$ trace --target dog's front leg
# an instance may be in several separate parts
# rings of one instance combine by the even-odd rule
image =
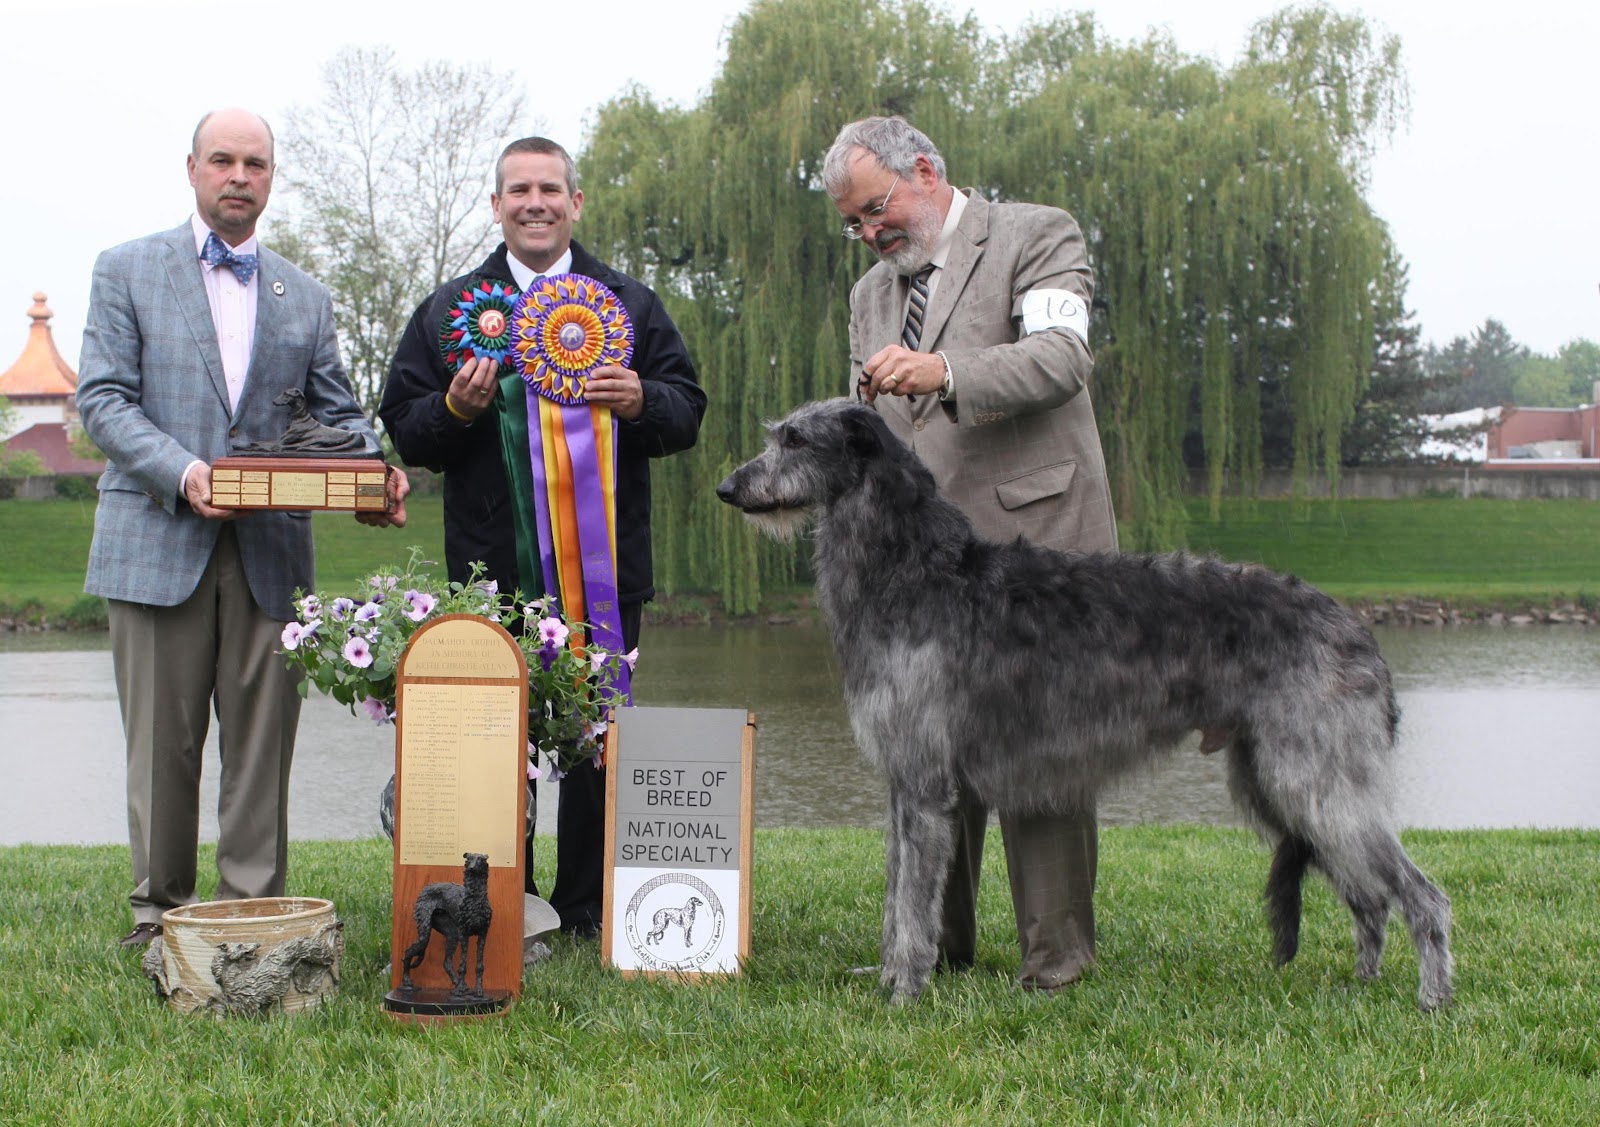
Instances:
[[[902,789],[891,782],[888,838],[886,854],[886,885],[880,983],[893,994],[891,1000],[899,1005],[915,999],[926,986],[937,961],[945,885],[954,848],[956,818],[952,791]]]

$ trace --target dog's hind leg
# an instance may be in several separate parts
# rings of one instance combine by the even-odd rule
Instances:
[[[1395,895],[1418,953],[1419,965],[1419,1007],[1426,1012],[1448,1005],[1452,998],[1453,959],[1450,950],[1451,906],[1448,897],[1419,870],[1396,842],[1396,848],[1400,850],[1401,873]]]
[[[1269,873],[1265,896],[1268,919],[1274,938],[1274,957],[1276,965],[1283,966],[1293,960],[1298,951],[1302,906],[1302,888],[1304,875],[1313,858],[1313,851],[1309,842],[1297,836],[1284,835],[1279,841]]]
[[[880,980],[881,985],[892,992],[894,1003],[905,1003],[917,997],[927,985],[937,959],[945,886],[955,841],[955,813],[953,797],[930,801],[925,793],[909,794],[891,784],[886,869],[887,878]]]
[[[1319,846],[1317,861],[1354,917],[1357,948],[1356,973],[1365,980],[1377,977],[1381,962],[1385,930],[1391,902],[1398,904],[1419,956],[1419,1007],[1427,1012],[1449,1003],[1451,996],[1452,959],[1449,950],[1450,906],[1448,898],[1415,867],[1392,830],[1372,828],[1346,848]]]

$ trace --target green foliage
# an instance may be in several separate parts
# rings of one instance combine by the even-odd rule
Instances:
[[[67,425],[68,449],[75,457],[89,461],[105,461],[106,456],[87,434],[80,422],[75,419]]]
[[[1341,455],[1344,466],[1403,465],[1420,461],[1422,444],[1432,434],[1424,419],[1424,398],[1432,385],[1423,364],[1423,353],[1419,344],[1421,330],[1405,307],[1406,267],[1391,248],[1374,295],[1374,361],[1366,389],[1341,439]]]
[[[10,450],[4,441],[0,439],[0,481],[12,481],[45,473],[46,469],[42,460],[34,451]],[[8,434],[15,424],[16,410],[5,396],[0,396],[0,435]],[[14,493],[14,488],[0,495],[0,499],[9,499]]]
[[[631,666],[634,655],[611,654],[582,644],[589,627],[550,611],[548,598],[528,602],[520,592],[501,594],[493,583],[481,581],[482,565],[475,565],[467,583],[445,582],[421,570],[423,550],[412,546],[404,569],[380,567],[359,586],[315,593],[296,592],[298,620],[285,626],[282,637],[284,661],[303,675],[296,685],[304,698],[313,688],[382,724],[394,719],[399,665],[411,637],[426,624],[448,615],[470,614],[508,625],[525,661],[528,680],[529,747],[545,754],[551,770],[546,777],[556,778],[599,753],[605,713],[618,696],[614,683],[624,662]]]
[[[1224,474],[1258,480],[1269,423],[1281,424],[1283,450],[1298,471],[1337,473],[1340,436],[1352,417],[1372,360],[1372,288],[1383,270],[1388,238],[1361,196],[1367,154],[1406,109],[1397,42],[1374,36],[1364,22],[1312,7],[1263,21],[1238,66],[1187,56],[1162,36],[1127,44],[1105,43],[1088,15],[1058,16],[995,39],[975,19],[914,1],[757,0],[731,26],[725,61],[707,96],[693,108],[666,108],[636,89],[603,106],[581,163],[591,200],[583,222],[594,248],[660,289],[700,365],[711,403],[699,448],[657,467],[657,569],[664,588],[714,587],[733,611],[754,608],[765,586],[788,585],[804,574],[803,549],[758,542],[712,494],[714,482],[760,443],[760,423],[803,401],[847,392],[848,292],[871,263],[869,252],[836,237],[837,217],[817,179],[822,157],[842,123],[872,113],[902,113],[937,142],[957,184],[974,185],[990,198],[1058,204],[1080,220],[1097,275],[1094,392],[1120,516],[1134,546],[1171,545],[1183,539],[1184,440],[1197,399],[1205,458],[1219,496]]]
[[[1571,375],[1563,364],[1557,359],[1535,354],[1524,359],[1519,366],[1513,386],[1513,400],[1518,406],[1560,408],[1573,407],[1589,401],[1586,394],[1575,389]]]
[[[1437,388],[1429,393],[1428,406],[1436,413],[1450,413],[1478,407],[1493,407],[1515,401],[1515,384],[1523,363],[1530,355],[1529,350],[1515,341],[1504,324],[1490,317],[1470,337],[1456,337],[1441,349],[1429,345],[1426,364]]]
[[[1098,964],[1085,980],[1050,998],[1015,990],[1016,940],[998,833],[992,830],[978,910],[977,968],[936,978],[919,1005],[889,1008],[872,982],[844,970],[876,959],[883,877],[883,835],[864,829],[756,830],[751,960],[739,978],[693,985],[624,977],[600,967],[597,944],[557,939],[553,958],[525,973],[523,997],[504,1018],[418,1030],[396,1025],[379,1011],[389,956],[392,846],[385,841],[291,843],[288,893],[332,898],[346,929],[340,993],[319,1010],[288,1018],[222,1020],[168,1011],[114,938],[125,927],[126,847],[0,848],[0,956],[9,974],[0,1016],[0,1121],[21,1125],[161,1123],[556,1124],[942,1124],[1578,1124],[1594,1122],[1600,1073],[1600,994],[1593,979],[1600,924],[1588,892],[1600,882],[1600,834],[1591,831],[1409,832],[1406,849],[1453,898],[1459,1000],[1451,1011],[1421,1016],[1413,1006],[1417,962],[1399,922],[1392,922],[1384,977],[1369,984],[1354,979],[1348,914],[1320,880],[1308,880],[1300,955],[1286,968],[1273,967],[1259,896],[1269,856],[1246,830],[1147,826],[1101,832]],[[553,848],[540,838],[541,882],[548,881]],[[203,881],[215,872],[209,845],[199,861]]]
[[[95,476],[72,474],[59,474],[54,477],[53,490],[57,497],[80,502],[91,502],[97,500],[98,492]]]

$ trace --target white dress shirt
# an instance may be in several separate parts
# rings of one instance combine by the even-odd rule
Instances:
[[[231,413],[237,410],[251,359],[260,285],[259,268],[248,285],[241,285],[231,267],[209,265],[202,260],[200,264],[222,360]],[[211,231],[197,214],[191,217],[198,258]],[[236,254],[258,254],[258,239],[253,235],[232,249]]]
[[[523,263],[513,254],[508,251],[507,258],[514,282],[519,291],[527,291],[537,279],[546,276],[571,272],[573,257],[570,244],[560,258],[544,271],[536,271]]]

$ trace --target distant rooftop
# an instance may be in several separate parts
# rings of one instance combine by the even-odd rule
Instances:
[[[27,315],[32,321],[27,340],[20,356],[0,377],[0,394],[15,402],[55,398],[70,399],[75,395],[77,375],[57,351],[49,324],[53,314],[46,304],[46,293],[36,292]]]

